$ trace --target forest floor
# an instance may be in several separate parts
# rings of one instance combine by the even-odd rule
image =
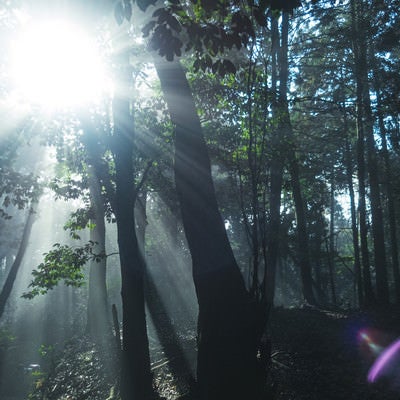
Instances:
[[[381,351],[400,336],[400,310],[388,310],[368,313],[352,312],[331,312],[308,308],[302,309],[278,309],[274,310],[271,317],[272,365],[270,380],[276,387],[276,400],[400,400],[400,354],[388,365],[385,377],[373,384],[368,383],[367,378],[368,372],[377,356],[377,352]]]
[[[297,308],[291,309],[275,308],[272,313],[270,321],[270,334],[272,345],[272,361],[268,383],[275,393],[274,397],[265,400],[400,400],[400,350],[386,367],[384,378],[373,384],[367,382],[368,371],[379,353],[400,336],[400,310],[386,310],[373,313],[323,311],[311,308]],[[52,361],[53,368],[48,375],[49,379],[41,383],[48,400],[104,400],[112,397],[114,377],[106,377],[102,372],[101,362],[94,349],[87,341],[80,339],[68,344],[63,352]],[[189,391],[195,360],[195,334],[192,328],[187,331],[179,334],[180,350],[178,355],[173,344],[162,347],[158,344],[150,343],[153,348],[152,362],[156,389],[165,400],[192,400]],[[0,389],[0,398],[10,400],[25,400],[26,396],[5,395]],[[43,399],[43,390],[37,390],[31,399]]]
[[[274,309],[270,321],[270,333],[272,345],[272,361],[269,378],[269,384],[273,389],[274,395],[272,400],[400,400],[400,350],[386,366],[385,376],[372,384],[367,381],[368,372],[380,352],[388,346],[400,336],[400,310],[380,310],[376,312],[338,312],[324,311],[308,307],[288,309],[278,308]],[[169,399],[173,398],[174,387],[171,380],[171,375],[166,364],[166,369],[160,372],[157,377],[161,394]]]

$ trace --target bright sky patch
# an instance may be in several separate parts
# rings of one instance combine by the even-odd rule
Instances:
[[[63,21],[52,22],[30,23],[28,27],[23,30],[13,45],[12,64],[12,75],[19,95],[26,101],[32,104],[41,106],[49,109],[80,106],[98,100],[110,86],[106,76],[96,42],[78,27]]]

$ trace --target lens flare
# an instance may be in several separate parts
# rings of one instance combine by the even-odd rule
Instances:
[[[368,375],[368,381],[372,383],[375,382],[386,368],[390,362],[394,360],[398,353],[400,349],[400,338],[386,348],[378,357],[370,369]]]
[[[370,333],[366,330],[361,330],[358,334],[359,342],[368,349],[369,352],[376,356],[382,352],[383,348],[383,347],[377,344],[374,340],[371,333]]]

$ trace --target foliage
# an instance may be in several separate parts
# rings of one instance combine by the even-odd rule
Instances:
[[[193,66],[195,70],[209,70],[222,76],[236,72],[236,67],[227,54],[234,49],[238,50],[245,49],[251,39],[255,37],[255,25],[265,26],[268,12],[292,11],[301,5],[299,0],[275,1],[268,1],[255,2],[250,0],[244,3],[238,0],[201,1],[193,0],[187,3],[176,0],[168,0],[153,12],[151,20],[146,23],[142,30],[144,37],[149,37],[149,47],[160,55],[170,61],[184,53],[190,53],[194,55],[194,61]],[[125,20],[130,21],[132,14],[132,4],[136,1],[124,0],[119,0],[115,7],[115,19],[120,25]],[[143,11],[156,4],[155,0],[139,1],[135,3]]]
[[[41,294],[44,294],[55,287],[59,282],[63,282],[67,286],[81,287],[84,283],[84,275],[81,268],[90,260],[99,261],[106,255],[100,254],[94,254],[92,249],[96,246],[96,242],[91,241],[80,247],[73,247],[66,245],[62,245],[59,243],[54,244],[52,250],[44,254],[44,262],[39,265],[36,269],[32,271],[33,280],[30,282],[29,287],[32,288],[29,292],[25,292],[22,297],[29,299]]]
[[[90,400],[105,399],[114,390],[116,383],[116,369],[114,368],[115,358],[115,351],[108,345],[106,350],[103,354],[94,344],[89,341],[87,337],[79,337],[69,341],[65,345],[64,349],[52,355],[53,359],[48,372],[39,376],[29,396],[29,400],[40,400],[44,398],[52,400],[75,398],[84,398]]]

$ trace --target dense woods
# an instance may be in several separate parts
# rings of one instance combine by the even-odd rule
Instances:
[[[354,0],[283,1],[129,0],[11,1],[0,1],[0,90],[2,95],[0,145],[0,397],[8,400],[31,399],[202,399],[398,399],[400,307],[399,226],[400,211],[399,2]]]

